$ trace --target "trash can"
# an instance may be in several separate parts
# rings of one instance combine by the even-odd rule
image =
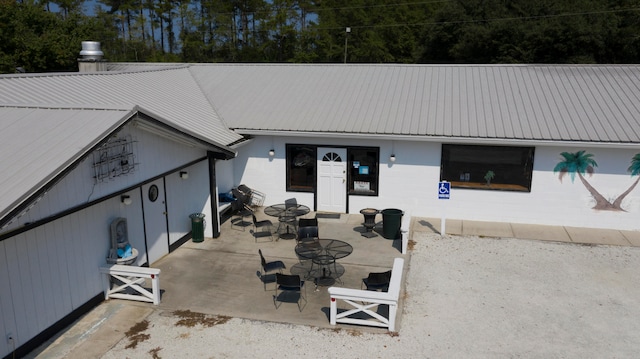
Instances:
[[[383,219],[383,237],[387,239],[395,239],[399,238],[400,234],[401,222],[403,211],[399,209],[385,209],[381,211]]]
[[[204,239],[204,233],[205,221],[204,219],[205,215],[201,213],[194,213],[189,216],[191,218],[192,228],[192,242],[202,242]]]

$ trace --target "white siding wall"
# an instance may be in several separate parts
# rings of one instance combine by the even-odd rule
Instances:
[[[81,163],[68,175],[44,195],[40,201],[21,217],[9,226],[8,229],[18,228],[27,223],[41,219],[75,206],[83,204],[112,193],[137,184],[147,179],[175,168],[197,158],[206,156],[206,151],[186,146],[127,125],[117,136],[122,136],[130,134],[134,142],[134,151],[136,163],[136,167],[133,173],[117,177],[110,180],[98,183],[94,182],[93,156],[90,156]]]
[[[115,198],[0,242],[0,284],[2,288],[0,295],[0,311],[2,318],[0,329],[4,333],[12,333],[16,339],[16,347],[21,345],[94,297],[102,292],[101,278],[97,268],[105,262],[110,244],[109,227],[111,220],[120,216],[129,217],[130,206],[124,206]],[[3,339],[0,343],[0,355],[7,355],[12,350]]]
[[[142,201],[143,191],[138,187],[126,192],[132,199],[132,205],[122,205],[119,195],[31,230],[0,241],[0,329],[0,333],[12,333],[16,339],[16,347],[22,345],[103,291],[98,267],[105,264],[110,244],[110,223],[117,217],[127,218],[129,240],[132,246],[141,252],[134,266],[146,263]],[[121,190],[205,156],[205,151],[174,143],[166,139],[139,131],[133,134],[137,141],[136,152],[137,169],[133,174],[116,178],[104,183],[94,184],[92,176],[92,158],[85,161],[72,171],[16,222],[12,228],[41,219]],[[206,159],[185,169],[189,174],[189,179],[181,180],[177,172],[164,177],[165,181],[170,243],[174,243],[192,229],[189,214],[197,212],[205,213],[207,222],[211,219],[208,163]],[[5,340],[0,340],[0,358],[12,352]],[[208,224],[204,235],[212,237],[212,228]],[[218,174],[224,176],[233,176],[228,168]]]
[[[191,231],[191,220],[188,216],[193,213],[204,213],[206,222],[205,231],[205,236],[212,236],[210,200],[209,191],[209,176],[208,161],[204,160],[183,170],[188,172],[189,178],[184,180],[179,177],[179,173],[175,173],[166,177],[167,204],[169,208],[168,215],[170,241],[171,245]]]
[[[625,211],[597,211],[592,209],[594,202],[589,193],[577,177],[573,184],[567,175],[561,183],[553,172],[555,165],[562,160],[559,153],[583,150],[593,154],[598,165],[593,176],[586,178],[606,198],[614,199],[633,184],[637,177],[631,177],[627,170],[633,157],[640,149],[571,148],[567,147],[536,147],[532,188],[531,193],[466,189],[453,189],[450,201],[439,200],[437,196],[441,157],[441,143],[357,140],[350,139],[265,137],[256,139],[242,149],[234,164],[234,172],[238,183],[243,183],[267,193],[267,203],[279,203],[290,197],[296,197],[298,201],[313,208],[313,193],[285,192],[285,143],[305,143],[323,146],[374,146],[380,148],[380,160],[379,197],[349,196],[349,213],[358,213],[361,208],[397,208],[409,211],[415,216],[441,218],[445,204],[447,218],[472,220],[573,226],[580,227],[626,229],[633,230],[640,229],[640,225],[636,219],[640,210],[640,186],[627,196],[622,206]],[[273,147],[277,153],[272,160],[268,157],[268,150]],[[397,160],[393,163],[389,162],[390,153],[395,153]]]

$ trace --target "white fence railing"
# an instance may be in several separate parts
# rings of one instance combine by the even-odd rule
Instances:
[[[157,306],[160,302],[160,294],[159,281],[160,269],[154,268],[132,266],[115,264],[99,268],[100,272],[104,274],[103,281],[105,299],[113,298],[149,302],[151,302]],[[151,280],[152,288],[151,292],[141,286],[145,282],[147,278]],[[112,285],[111,276],[123,284]],[[128,287],[138,293],[126,293]]]
[[[395,331],[395,326],[398,303],[401,288],[403,271],[404,259],[395,257],[392,272],[389,287],[387,292],[383,292],[335,287],[327,288],[330,295],[330,324],[335,325],[339,323],[356,324],[369,326],[386,327],[390,331]],[[355,308],[337,313],[337,303],[339,299]],[[388,318],[373,310],[380,305],[388,305]],[[369,318],[365,318],[362,314],[366,314]]]

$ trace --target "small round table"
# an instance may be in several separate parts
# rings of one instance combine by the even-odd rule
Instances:
[[[310,208],[307,206],[299,204],[295,205],[287,205],[283,203],[268,206],[264,208],[264,213],[269,216],[276,217],[279,219],[278,233],[283,225],[286,229],[286,232],[278,234],[281,239],[294,239],[298,235],[294,232],[292,233],[288,231],[290,226],[296,227],[297,217],[305,215],[310,212]]]
[[[336,260],[343,258],[349,255],[353,252],[353,247],[348,243],[344,241],[333,239],[320,239],[316,241],[306,242],[300,242],[295,248],[295,252],[300,258],[309,259],[321,268],[315,276],[316,286],[329,286],[333,284],[341,274],[337,269]],[[311,268],[310,273],[315,272]],[[333,271],[330,269],[333,265]]]

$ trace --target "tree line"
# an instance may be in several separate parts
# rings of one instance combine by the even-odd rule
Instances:
[[[637,63],[640,55],[640,3],[636,0],[368,0],[197,0],[105,0],[95,1],[67,0],[50,1],[28,0],[0,0],[0,73],[17,72],[75,71],[81,41],[100,41],[108,61],[163,62],[248,62],[349,63]]]

